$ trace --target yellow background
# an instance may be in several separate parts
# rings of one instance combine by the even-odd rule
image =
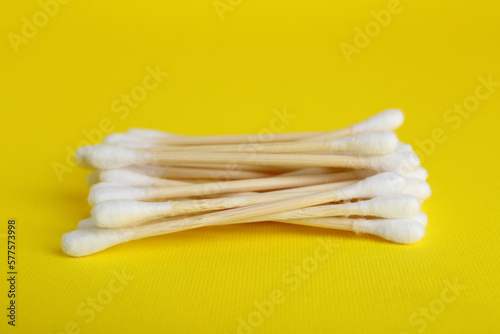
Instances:
[[[0,284],[1,331],[25,333],[71,333],[74,325],[80,333],[238,333],[239,317],[246,319],[257,309],[254,302],[270,299],[274,291],[282,291],[284,300],[259,325],[246,330],[253,333],[421,333],[499,333],[500,267],[498,204],[500,182],[498,176],[500,86],[464,119],[446,120],[447,110],[473,96],[482,76],[500,82],[499,1],[400,1],[402,10],[347,62],[340,48],[342,42],[354,45],[355,30],[374,20],[371,11],[387,9],[388,1],[290,1],[234,0],[221,20],[211,1],[72,1],[59,7],[58,13],[15,53],[8,33],[22,34],[23,16],[31,20],[41,7],[36,0],[4,2],[0,14],[0,50],[2,134],[1,165],[2,176],[1,249],[5,254],[7,218],[18,219],[18,315],[16,328],[6,325],[7,281]],[[117,132],[133,127],[149,127],[187,134],[253,133],[267,129],[276,111],[285,109],[294,116],[283,131],[313,131],[339,128],[391,107],[402,108],[407,120],[397,135],[420,151],[434,195],[422,206],[430,218],[426,237],[417,245],[403,246],[349,233],[269,223],[201,229],[124,244],[87,258],[69,258],[60,251],[60,237],[89,215],[85,178],[89,171],[70,167],[59,182],[52,164],[66,165],[66,148],[75,149],[86,137],[84,131],[96,130],[103,119],[109,119]],[[122,120],[112,109],[112,102],[141,83],[149,67],[159,66],[170,75]],[[77,312],[80,304],[107,292],[115,270],[133,277],[91,321]],[[332,244],[328,257],[299,280],[300,286],[293,291],[290,279],[294,266],[310,265],[320,241]],[[443,303],[443,294],[451,299],[446,282],[457,282],[463,287],[451,302]],[[433,131],[441,132],[434,148],[425,153],[416,144],[433,140]],[[422,324],[421,309],[433,308],[435,316]],[[3,257],[1,272],[8,271]]]

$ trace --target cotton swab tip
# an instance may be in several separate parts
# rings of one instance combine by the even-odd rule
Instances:
[[[93,220],[92,218],[87,218],[78,222],[77,227],[77,229],[97,228],[97,226]]]
[[[95,206],[99,203],[110,200],[120,199],[127,200],[141,200],[147,198],[148,194],[148,188],[134,188],[121,186],[119,187],[107,187],[95,190],[89,192],[88,202],[91,206]]]
[[[411,218],[411,219],[416,221],[420,223],[424,228],[426,228],[428,224],[428,219],[427,215],[423,212],[419,212]]]
[[[168,216],[171,212],[171,204],[167,202],[156,203],[150,202],[144,202],[121,200],[110,200],[98,204],[92,208],[91,215],[96,225],[100,227],[111,228],[121,227],[135,225],[139,224],[143,222],[164,216]]]
[[[359,123],[352,126],[353,133],[359,133],[375,131],[392,131],[398,128],[403,124],[404,120],[404,115],[402,111],[398,109],[389,109],[379,113]]]
[[[71,256],[78,257],[89,255],[100,251],[121,243],[131,240],[134,234],[131,230],[123,229],[115,229],[111,230],[103,229],[96,229],[88,228],[86,229],[78,229],[70,232],[63,235],[61,243],[63,252]]]
[[[91,187],[92,186],[100,182],[100,173],[99,171],[95,171],[93,172],[87,176],[86,181],[87,186]]]
[[[346,198],[367,198],[390,195],[401,193],[405,186],[406,181],[403,177],[397,174],[389,172],[382,173],[369,177],[354,184],[354,185],[339,189],[338,191],[342,192]]]
[[[334,149],[339,145],[347,148],[351,151],[361,153],[365,153],[374,155],[391,153],[395,151],[399,144],[398,136],[391,132],[370,132],[337,139],[331,141]]]
[[[141,142],[141,140],[134,137],[125,133],[113,133],[104,137],[103,142],[105,144],[117,144],[123,142]]]
[[[136,187],[153,186],[158,185],[155,183],[156,179],[155,178],[126,169],[116,169],[110,170],[101,171],[101,181],[120,184],[133,187],[136,186]]]
[[[146,138],[151,139],[162,139],[171,138],[176,136],[175,134],[151,129],[135,128],[131,128],[126,132],[129,134],[134,136]]]
[[[426,169],[422,167],[419,167],[418,169],[406,175],[404,175],[408,178],[413,178],[421,180],[426,181],[429,175]]]
[[[359,233],[369,233],[397,243],[406,244],[412,244],[421,240],[425,234],[425,229],[419,222],[408,219],[396,219],[370,220],[358,219],[354,221],[353,230]]]
[[[77,149],[74,154],[73,159],[75,163],[82,167],[89,169],[95,169],[95,165],[94,167],[87,159],[86,156],[87,152],[91,149],[92,145],[85,145],[87,146],[82,146]]]
[[[420,167],[420,161],[418,157],[415,153],[407,152],[398,152],[379,157],[380,161],[380,170],[389,171],[401,174],[402,175],[407,174],[414,171]]]
[[[138,163],[147,163],[153,156],[153,152],[139,151],[118,146],[100,145],[94,145],[87,152],[86,156],[88,161],[93,165],[100,169],[116,169]]]
[[[409,144],[404,143],[400,142],[398,145],[397,149],[396,147],[396,152],[414,152],[412,146]]]
[[[91,186],[89,190],[90,192],[95,191],[101,189],[112,187],[125,187],[124,185],[110,182],[100,182]]]
[[[405,187],[403,191],[403,193],[408,194],[410,194],[418,198],[422,201],[426,200],[427,199],[431,196],[432,191],[429,184],[425,181],[424,181],[417,179],[411,178],[407,178]]]
[[[362,201],[353,203],[360,207],[364,207],[365,215],[369,215],[387,218],[409,218],[420,212],[421,203],[419,199],[413,196],[404,194],[400,194],[396,195],[392,195],[380,197],[376,197],[366,201]]]

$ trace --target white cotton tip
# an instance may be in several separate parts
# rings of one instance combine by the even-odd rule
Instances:
[[[89,192],[88,202],[92,207],[100,203],[105,201],[122,199],[123,200],[144,200],[153,199],[155,198],[150,198],[152,194],[150,188],[142,188],[120,187],[108,187]]]
[[[330,141],[330,143],[332,150],[343,150],[369,154],[373,155],[390,153],[395,151],[399,143],[397,136],[391,132],[366,132],[368,133],[363,133],[352,136],[340,138]]]
[[[411,178],[407,178],[405,187],[401,193],[413,195],[423,202],[423,201],[427,199],[431,196],[432,192],[430,187],[428,183],[425,181],[417,179]]]
[[[170,203],[164,202],[153,203],[121,200],[111,200],[100,203],[92,208],[91,215],[96,225],[100,227],[111,228],[121,227],[135,225],[151,220],[157,219],[162,217],[169,216],[173,214]]]
[[[80,164],[81,161],[85,160],[87,151],[91,145],[86,145],[80,147],[75,151],[73,159],[76,163]]]
[[[153,166],[138,165],[134,165],[126,168],[126,170],[129,170],[138,173],[154,177],[161,178],[168,178],[169,176],[169,167]]]
[[[100,172],[100,177],[101,181],[120,184],[125,186],[136,187],[159,187],[181,185],[185,185],[189,183],[181,181],[173,180],[169,180],[152,176],[146,175],[132,170],[127,168],[122,169],[104,170]]]
[[[404,178],[398,174],[386,172],[388,173],[381,173],[358,182],[352,185],[335,190],[342,194],[340,199],[365,198],[370,198],[391,195],[401,193],[405,186],[406,182]]]
[[[407,178],[412,178],[421,180],[426,181],[429,175],[426,169],[422,167],[419,167],[418,169],[404,176]]]
[[[152,129],[134,128],[132,128],[127,131],[128,134],[139,137],[154,139],[164,139],[174,137],[177,135],[170,133]]]
[[[154,148],[158,146],[152,141],[147,138],[139,137],[124,133],[113,133],[104,137],[103,144],[112,145],[131,148]]]
[[[418,213],[412,217],[411,218],[411,219],[416,221],[420,223],[424,228],[426,228],[428,224],[428,219],[427,215],[424,212],[420,212]]]
[[[100,189],[108,188],[113,187],[125,187],[124,185],[115,183],[107,182],[100,182],[95,184],[90,187],[89,191],[94,191]]]
[[[93,229],[89,228],[87,229],[81,229],[69,232],[63,235],[61,244],[63,252],[71,256],[77,257],[84,256],[95,253],[121,243],[131,240],[133,236],[133,232],[131,230],[123,229]]]
[[[78,222],[77,227],[77,229],[84,229],[93,228],[97,228],[97,226],[92,218],[89,218],[82,220]]]
[[[389,109],[379,113],[359,123],[352,125],[351,129],[354,134],[366,132],[381,131],[392,131],[398,128],[403,124],[404,120],[404,115],[402,111],[398,109]]]
[[[420,164],[420,160],[416,154],[408,152],[398,152],[385,155],[377,156],[370,157],[370,168],[380,171],[385,171],[397,173],[402,174],[407,174],[414,171],[419,168]]]
[[[143,149],[156,148],[159,146],[152,144],[148,143],[136,142],[118,142],[112,144],[117,146],[129,148],[135,149],[133,148],[139,149]]]
[[[132,187],[137,186],[137,187],[156,186],[165,185],[165,182],[162,183],[164,180],[152,177],[125,169],[115,169],[109,170],[101,171],[101,181],[115,183],[124,185]]]
[[[149,162],[153,158],[154,154],[151,152],[134,150],[116,146],[102,145],[94,145],[88,151],[86,156],[88,161],[99,169],[114,169],[124,167],[135,164],[140,164]]]
[[[144,141],[140,139],[125,133],[112,133],[104,137],[103,142],[105,144],[111,144],[113,145],[124,142],[143,143]]]
[[[93,172],[87,176],[86,181],[87,186],[91,187],[92,186],[100,182],[100,172],[98,171],[94,171],[96,172]]]
[[[395,151],[398,152],[414,152],[412,146],[409,144],[404,143],[400,142],[398,145],[398,146]]]
[[[409,219],[390,219],[370,220],[358,219],[354,221],[353,230],[358,233],[369,233],[397,243],[406,244],[411,244],[420,241],[425,235],[425,229],[420,223]]]
[[[410,195],[400,194],[396,195],[392,195],[373,198],[369,200],[347,204],[357,208],[355,212],[359,212],[359,215],[383,217],[386,218],[410,218],[420,211],[421,204],[418,198]]]
[[[87,160],[86,155],[88,151],[92,146],[93,145],[85,145],[87,146],[82,146],[77,149],[73,157],[74,162],[80,166],[89,169],[96,169],[96,167],[94,166]]]

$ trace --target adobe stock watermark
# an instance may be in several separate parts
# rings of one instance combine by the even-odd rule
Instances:
[[[125,267],[120,271],[114,270],[111,272],[112,276],[108,281],[104,288],[100,289],[95,295],[88,296],[86,300],[77,305],[75,312],[78,317],[69,321],[65,324],[63,329],[51,334],[77,334],[82,333],[82,328],[86,324],[90,324],[97,317],[99,313],[103,312],[114,299],[119,294],[125,289],[134,278],[134,277],[125,272]]]
[[[238,7],[242,4],[243,0],[214,0],[212,4],[218,16],[221,21],[224,21],[226,13],[234,11],[234,9]]]
[[[452,282],[445,280],[443,281],[444,287],[441,291],[438,296],[409,316],[408,321],[414,330],[410,332],[406,331],[401,332],[398,334],[422,333],[434,322],[436,321],[441,314],[445,312],[449,305],[455,302],[458,298],[467,288],[467,286],[461,284],[457,278]]]
[[[25,45],[38,35],[40,29],[44,28],[59,12],[62,6],[67,4],[72,0],[41,0],[37,2],[40,9],[33,14],[31,18],[24,16],[21,19],[22,25],[19,33],[10,32],[6,35],[15,53],[19,53],[21,45]]]
[[[415,153],[419,155],[422,164],[426,158],[434,154],[438,145],[445,143],[448,139],[449,132],[458,130],[462,126],[463,122],[471,117],[480,107],[481,103],[491,98],[500,86],[500,81],[495,81],[492,73],[487,76],[478,76],[477,83],[473,93],[465,97],[461,103],[455,103],[443,113],[443,119],[445,126],[441,127],[437,127],[432,130],[429,137],[419,140],[415,140],[412,145],[415,149]]]
[[[66,153],[64,161],[53,161],[51,165],[54,172],[59,182],[63,182],[64,175],[71,172],[77,167],[77,163],[72,159],[75,153],[77,148],[82,146],[96,144],[102,141],[105,135],[113,132],[116,127],[116,122],[125,120],[130,115],[131,111],[137,109],[140,105],[149,95],[153,91],[158,88],[165,78],[169,76],[169,72],[165,72],[160,68],[160,64],[153,67],[147,65],[145,69],[146,73],[139,84],[135,86],[127,93],[123,93],[111,102],[110,108],[113,115],[112,117],[105,117],[100,120],[97,127],[89,130],[85,129],[82,130],[82,136],[85,138],[78,142],[74,147],[67,145],[65,149]]]
[[[383,29],[387,27],[392,21],[394,16],[398,15],[402,12],[404,8],[400,0],[389,0],[387,3],[386,8],[378,11],[374,10],[370,11],[372,19],[365,24],[363,29],[356,25],[353,29],[355,33],[352,44],[342,41],[339,45],[340,49],[348,64],[352,63],[352,57],[361,53],[363,49],[368,47],[373,39],[380,35]]]
[[[289,294],[297,290],[309,279],[312,274],[318,270],[320,264],[325,262],[339,245],[331,242],[331,239],[316,238],[318,244],[314,249],[313,254],[303,259],[303,260],[284,271],[281,276],[281,280],[283,284],[277,287],[270,292],[267,297],[262,300],[255,299],[252,304],[252,311],[245,315],[237,317],[236,322],[237,322],[235,334],[253,334],[259,328],[264,325],[265,321],[271,317],[282,304],[286,301]],[[224,334],[230,334],[228,331]]]

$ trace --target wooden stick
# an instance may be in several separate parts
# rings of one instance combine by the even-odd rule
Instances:
[[[318,191],[332,190],[344,187],[355,183],[358,181],[347,181],[322,185],[321,189],[313,187],[307,187],[293,188],[286,192],[280,191],[267,192],[267,193],[234,194],[231,196],[216,198],[178,201],[158,202],[144,202],[129,200],[110,200],[99,203],[93,207],[91,214],[99,227],[118,227],[141,224],[147,221],[165,217],[186,215],[198,212],[213,211],[246,206],[261,203],[294,197],[308,195]]]
[[[156,164],[156,167],[196,169],[194,170],[200,169],[217,172],[228,172],[226,171],[235,172],[249,173],[253,172],[255,173],[278,174],[292,171],[302,168],[298,166],[264,166],[241,164],[230,161],[217,164],[212,163],[208,164],[196,163],[190,163],[168,164],[163,166],[162,164]],[[100,169],[100,166],[95,166],[87,157],[87,152],[92,149],[93,145],[89,145],[83,146],[76,150],[73,160],[82,167],[89,169]],[[124,149],[140,150],[142,147],[126,147],[125,145]],[[92,185],[96,178],[94,176],[94,180],[90,180]],[[104,169],[115,169],[119,167],[113,168],[101,168]],[[143,165],[143,163],[139,163],[136,165]],[[119,166],[124,167],[126,166]]]
[[[255,217],[268,215],[285,211],[293,210],[326,203],[355,198],[369,198],[388,195],[398,194],[403,190],[405,183],[405,179],[396,174],[390,173],[379,174],[358,182],[352,185],[337,189],[275,201],[268,203],[257,204],[198,216],[181,219],[174,223],[149,225],[135,228],[136,235],[142,236],[162,234],[165,231],[170,231],[173,226],[186,226],[193,228],[210,224],[226,224]]]
[[[264,137],[257,134],[235,135],[194,136],[183,135],[179,135],[167,138],[151,138],[139,137],[134,135],[119,133],[109,135],[104,138],[104,143],[109,144],[113,144],[123,142],[158,145],[214,145],[235,144],[244,143],[267,142],[280,142],[293,141],[306,138],[316,134],[319,132],[297,132],[295,133],[277,133]]]
[[[100,183],[113,184],[117,186],[135,186],[139,187],[146,186],[176,186],[193,184],[195,181],[182,181],[163,179],[155,178],[145,175],[133,172],[134,171],[123,169],[117,169],[115,170],[111,169],[109,170],[98,170],[88,175],[86,182],[89,187],[93,187],[95,185]]]
[[[99,228],[93,219],[94,218],[87,218],[78,222],[77,229],[95,228]],[[416,221],[422,225],[422,227],[426,228],[428,224],[428,218],[426,214],[422,212],[418,212],[417,214],[413,215],[410,219]],[[139,225],[149,224],[166,223],[178,219],[178,217],[174,217],[172,218],[162,218],[150,220],[145,222]],[[250,220],[244,221],[244,223],[255,222],[254,219]],[[336,217],[315,217],[318,218],[338,218]],[[361,218],[358,216],[353,216],[349,218]],[[307,219],[304,217],[300,218],[293,218],[296,219]],[[194,216],[198,214],[192,214],[189,216]],[[366,216],[362,218],[367,218]],[[313,219],[312,217],[308,219]],[[293,210],[296,211],[298,210]],[[202,214],[204,213],[199,213]],[[278,220],[273,220],[276,221]],[[241,222],[236,222],[239,223]]]
[[[301,167],[293,166],[261,166],[241,164],[236,164],[229,162],[230,163],[216,164],[171,164],[163,165],[163,167],[177,167],[197,169],[204,169],[224,171],[231,170],[266,173],[275,174],[279,174],[296,170],[301,169]],[[161,164],[156,166],[162,166]]]
[[[405,186],[402,191],[401,194],[411,195],[419,199],[422,203],[431,196],[432,191],[428,183],[422,180],[414,179],[405,177]],[[322,184],[313,186],[280,190],[279,191],[275,191],[272,193],[279,194],[292,192],[299,193],[308,193],[312,192],[325,191],[332,188],[329,184]],[[350,185],[357,182],[357,180],[353,180],[351,181],[345,181],[338,184],[345,186]]]
[[[419,222],[408,219],[358,219],[334,217],[327,218],[316,218],[287,220],[280,222],[334,229],[350,231],[375,235],[390,241],[403,244],[411,244],[419,241],[425,236],[425,229]],[[119,244],[132,240],[136,240],[155,235],[145,235],[138,231],[139,227],[133,228],[109,229],[90,228],[80,229],[64,234],[61,242],[63,251],[70,256],[79,257],[89,255]],[[171,232],[165,229],[162,233],[163,235]]]
[[[104,182],[137,187],[148,187],[175,186],[186,185],[198,182],[199,179],[219,181],[240,180],[252,179],[279,176],[308,175],[317,174],[330,174],[340,172],[351,171],[347,169],[340,169],[326,168],[323,170],[311,168],[311,172],[303,169],[301,173],[297,171],[280,175],[276,175],[252,172],[244,172],[234,171],[230,171],[218,173],[206,170],[182,173],[182,171],[176,171],[172,173],[169,169],[153,166],[134,166],[126,168],[102,170],[98,173],[98,181],[93,183],[94,184],[99,181]],[[184,179],[181,181],[163,178],[162,176],[172,177],[179,176]],[[158,176],[150,176],[152,175],[160,175]],[[367,171],[366,175],[370,174]],[[252,175],[255,177],[250,177]]]
[[[318,174],[326,174],[344,172],[352,171],[352,169],[346,168],[341,168],[321,167],[311,167],[307,168],[304,168],[288,172],[281,174],[281,176],[305,175]]]
[[[112,170],[101,170],[99,173],[99,178],[101,182],[105,182],[119,184],[128,186],[143,187],[162,186],[166,187],[173,186],[183,186],[192,184],[191,182],[165,179],[153,177],[139,173],[133,171],[129,169],[116,169]]]
[[[404,121],[404,115],[400,109],[389,109],[379,113],[361,122],[340,130],[322,133],[302,139],[304,141],[318,141],[339,138],[356,134],[375,131],[392,131],[400,127]]]
[[[150,156],[143,156],[146,160],[153,164],[158,163],[174,163],[179,162],[198,163],[220,163],[226,161],[233,161],[237,163],[272,166],[293,166],[316,167],[336,167],[359,168],[368,168],[383,171],[402,172],[409,168],[412,172],[419,167],[419,161],[417,156],[412,153],[394,153],[382,156],[354,156],[332,155],[314,155],[310,154],[306,155],[295,154],[253,154],[249,155],[244,153],[212,153],[194,152],[187,155],[182,153],[172,152],[155,152]],[[111,164],[115,163],[115,161],[108,160]],[[137,155],[135,159],[141,159]]]
[[[215,223],[221,224],[275,213],[317,205],[324,203],[354,198],[374,197],[382,195],[390,195],[401,192],[404,188],[405,180],[401,176],[390,173],[383,173],[358,182],[350,186],[332,190],[270,202],[270,203],[257,204],[229,210],[179,220],[178,224],[185,226],[194,226]],[[162,228],[160,223],[151,230],[147,228],[142,230],[144,233],[157,232],[161,232]]]
[[[286,220],[279,222],[319,227],[363,233],[371,234],[396,243],[407,244],[412,244],[421,240],[425,234],[425,229],[419,222],[408,219],[358,219],[335,217],[329,217],[327,218],[317,218]],[[89,255],[103,250],[121,243],[140,239],[154,235],[143,236],[137,231],[138,227],[134,228],[106,229],[92,228],[80,229],[64,234],[62,240],[62,248],[65,253],[71,256],[78,257]],[[164,230],[161,234],[168,234],[169,230]]]
[[[62,241],[63,250],[68,254],[76,256],[83,256],[125,241],[169,233],[177,231],[181,228],[190,229],[215,224],[227,224],[247,219],[326,203],[358,197],[373,197],[400,193],[404,187],[405,181],[401,176],[391,173],[383,173],[358,182],[353,185],[334,190],[280,200],[268,203],[259,204],[201,215],[157,224],[134,227],[127,230],[122,228],[115,234],[100,233],[101,237],[90,230],[77,230],[64,235]],[[91,235],[95,238],[81,242],[82,231],[89,231],[86,235]]]
[[[251,143],[280,142],[303,140],[315,141],[339,138],[366,132],[383,131],[392,131],[399,127],[404,121],[403,113],[399,110],[395,109],[390,109],[374,115],[365,120],[346,128],[332,131],[320,132],[276,133],[265,137],[257,135],[230,135],[208,136],[191,136],[177,135],[173,136],[170,134],[163,136],[157,132],[155,136],[151,136],[147,138],[143,136],[138,136],[136,131],[135,141],[169,145],[211,145],[228,144]],[[104,143],[112,143],[126,140],[123,136],[114,138],[108,135],[105,139]],[[129,135],[129,140],[134,141],[134,135]]]
[[[346,174],[337,175],[336,179],[341,180],[347,178],[352,181],[334,181],[330,183],[307,186],[301,186],[280,190],[275,190],[271,193],[279,195],[285,193],[308,193],[333,189],[344,186],[350,185],[364,178],[375,175],[376,172],[369,170],[345,172]],[[106,200],[130,199],[141,200],[145,199],[138,197],[133,197],[134,189],[121,184],[105,182],[100,182],[91,187],[90,192],[94,198],[88,201],[94,205]],[[401,193],[415,196],[422,202],[429,198],[432,192],[428,183],[422,180],[405,177],[406,179],[405,187]],[[220,186],[239,187],[248,186],[249,182],[232,184],[225,183],[210,183],[198,184],[197,192],[186,196],[189,198],[196,197],[213,198],[215,194],[221,197],[223,193],[228,197],[247,195],[249,191],[232,191],[228,189],[229,192],[210,194],[204,194],[207,190],[199,191],[203,187],[211,188]],[[122,191],[129,196],[121,194],[113,198],[112,194]],[[182,189],[170,190],[171,192],[184,191],[188,189]],[[272,185],[266,183],[265,189],[256,189],[259,190],[268,190],[267,188]],[[316,181],[321,179],[318,175],[315,180],[309,173],[309,177]],[[147,200],[162,200],[159,198],[155,198]],[[101,189],[108,189],[101,192],[97,191]],[[298,182],[296,178],[290,182]],[[348,175],[357,175],[352,178]],[[255,188],[260,184],[254,184]],[[142,190],[147,189],[141,186]],[[281,178],[286,176],[278,176]],[[253,194],[260,194],[254,192]]]
[[[154,177],[173,179],[217,179],[224,178],[224,180],[231,180],[246,179],[261,178],[273,176],[273,173],[268,173],[233,169],[233,170],[230,169],[219,171],[213,169],[199,168],[190,168],[155,166],[134,165],[136,166],[127,167],[128,170]]]
[[[374,155],[391,153],[395,151],[399,144],[399,140],[395,134],[391,132],[368,132],[337,139],[320,141],[288,142],[284,142],[257,144],[210,145],[194,146],[159,146],[148,149],[151,151],[161,151],[166,152],[171,151],[194,152],[198,151],[251,153],[286,153],[319,152],[323,151],[332,152],[340,152],[344,151],[365,153]]]
[[[152,152],[128,149],[119,147],[102,145],[96,145],[87,151],[86,158],[93,165],[102,169],[114,169],[137,164],[202,163],[213,163],[217,164],[230,162],[253,165],[276,166],[330,167],[365,168],[381,171],[389,171],[405,174],[415,170],[421,165],[417,155],[409,152],[401,152],[378,156],[359,156],[308,154],[264,154],[201,152],[192,152],[188,154],[181,152]]]
[[[370,172],[360,171],[352,171],[352,172],[299,176],[278,176],[270,178],[266,178],[246,180],[239,180],[223,182],[209,182],[202,184],[196,184],[183,186],[167,187],[145,187],[139,188],[117,187],[105,188],[90,192],[88,199],[91,206],[104,201],[118,199],[147,201],[179,197],[198,196],[204,196],[224,193],[270,190],[289,188],[302,187],[312,185],[337,182],[357,179],[371,174]]]
[[[262,203],[280,200],[299,196],[304,194],[290,193],[275,194],[271,193],[262,194],[201,200],[177,201],[150,203],[144,202],[119,200],[102,202],[92,209],[91,216],[98,227],[113,228],[138,225],[148,221],[166,217],[179,216],[207,211],[214,211],[247,206]],[[373,216],[387,218],[409,218],[420,211],[420,202],[415,196],[399,194],[391,196],[379,197],[353,203],[345,203],[317,206],[288,211],[261,217],[262,220],[284,220],[291,219],[336,216],[350,216],[354,215],[365,216]]]

